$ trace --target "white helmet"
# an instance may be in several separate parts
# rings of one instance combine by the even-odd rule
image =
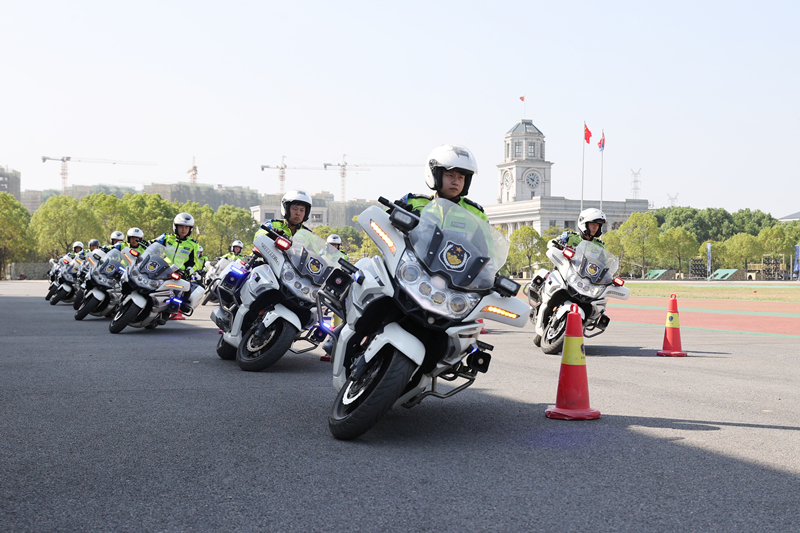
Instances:
[[[176,215],[173,221],[173,232],[177,234],[177,225],[189,226],[190,230],[187,236],[191,235],[195,222],[193,217],[191,214],[183,212]]]
[[[137,237],[140,239],[144,239],[144,234],[142,230],[137,227],[131,227],[127,232],[127,234],[128,238],[133,237]]]
[[[580,233],[584,236],[590,238],[599,238],[603,232],[603,226],[606,222],[606,218],[603,212],[595,208],[589,208],[584,210],[579,214],[578,221],[578,228]],[[599,224],[600,226],[595,235],[588,234],[587,223],[594,222]]]
[[[332,234],[327,237],[327,243],[330,244],[336,244],[341,245],[342,243],[342,239],[339,235],[335,234]]]
[[[477,171],[477,164],[473,155],[470,150],[465,147],[457,145],[443,145],[434,149],[428,157],[425,171],[426,175],[426,183],[430,189],[439,191],[442,187],[442,176],[445,170],[457,170],[465,175],[464,186],[460,196],[467,196],[472,178]]]
[[[199,254],[198,255],[202,256],[204,252],[204,248],[200,245],[198,245],[198,250]]]
[[[80,247],[83,251],[84,245],[81,241],[75,241],[72,246],[72,248],[73,252],[76,247]]]
[[[125,236],[121,231],[113,231],[110,236],[110,240],[116,240],[120,241],[124,240]]]
[[[244,247],[243,242],[239,240],[234,240],[230,246],[229,252],[234,252],[233,248],[238,246],[240,249],[240,254]]]
[[[281,200],[281,215],[284,219],[288,218],[290,210],[291,204],[298,203],[305,205],[306,209],[305,215],[302,222],[306,222],[309,218],[312,205],[312,199],[304,190],[293,190],[286,193]]]

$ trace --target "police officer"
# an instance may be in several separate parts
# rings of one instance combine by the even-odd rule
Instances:
[[[581,243],[582,240],[593,242],[604,248],[605,246],[603,242],[600,238],[603,232],[603,227],[606,222],[606,218],[603,212],[595,208],[589,208],[582,211],[579,215],[577,222],[578,232],[567,230],[558,237],[548,242],[548,248],[557,245],[574,247]]]
[[[83,243],[80,241],[75,241],[72,245],[72,251],[67,254],[68,255],[72,258],[79,254],[83,251],[84,247]]]
[[[229,248],[229,252],[222,257],[232,262],[236,260],[242,259],[246,259],[247,256],[241,253],[244,247],[242,241],[238,240],[234,240]]]
[[[312,205],[312,199],[304,190],[293,190],[286,193],[282,198],[280,207],[282,219],[275,219],[265,222],[264,225],[291,238],[295,233],[301,229],[311,230],[303,225],[309,218]],[[266,234],[265,230],[261,229],[256,232],[256,236]]]
[[[144,241],[144,233],[139,227],[132,227],[127,232],[127,243],[130,248],[139,252],[140,254],[144,252],[149,244],[147,241]],[[125,243],[120,241],[115,244],[114,247],[121,251],[125,247]]]
[[[115,244],[122,242],[126,236],[122,232],[117,230],[112,232],[110,236],[110,244],[102,246],[103,251],[108,252],[117,245]]]
[[[340,236],[336,234],[332,234],[327,237],[326,242],[337,250],[344,255],[345,260],[349,261],[349,256],[341,250],[342,240]]]
[[[448,144],[435,148],[430,154],[427,159],[425,174],[425,180],[428,187],[437,192],[432,196],[418,195],[411,193],[405,195],[397,204],[417,214],[434,198],[443,198],[457,204],[475,215],[488,222],[488,218],[481,206],[467,198],[472,179],[477,172],[477,166],[474,156],[466,147]]]
[[[186,212],[177,214],[173,221],[173,233],[165,233],[152,241],[161,244],[169,249],[165,259],[179,267],[183,278],[191,282],[192,274],[202,267],[199,250],[199,245],[194,239],[190,238],[195,222],[192,215]],[[183,294],[184,298],[180,310],[187,313],[198,304],[203,294],[203,289],[194,283],[190,283],[190,289]]]

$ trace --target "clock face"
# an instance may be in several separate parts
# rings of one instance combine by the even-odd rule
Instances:
[[[538,174],[532,173],[527,175],[526,180],[526,184],[531,188],[535,188],[539,185],[540,181]]]
[[[505,172],[503,177],[504,183],[506,189],[510,189],[512,185],[513,181],[513,180],[509,173]]]

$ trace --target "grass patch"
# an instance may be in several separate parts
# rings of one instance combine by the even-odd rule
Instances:
[[[800,302],[800,284],[789,282],[771,285],[755,282],[730,283],[722,284],[715,282],[644,282],[627,280],[625,286],[629,288],[632,296],[649,297],[667,297],[671,294],[676,294],[678,298],[715,299],[752,301]]]

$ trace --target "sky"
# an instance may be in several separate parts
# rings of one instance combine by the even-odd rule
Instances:
[[[433,147],[452,142],[471,148],[479,165],[469,196],[482,205],[496,204],[504,135],[522,118],[529,118],[545,135],[547,160],[553,162],[551,194],[579,200],[583,169],[586,200],[600,197],[601,156],[596,144],[603,131],[607,141],[602,163],[604,201],[632,198],[632,170],[640,170],[641,194],[656,207],[680,206],[760,209],[778,218],[800,211],[800,174],[796,156],[800,138],[800,3],[764,1],[578,2],[525,0],[484,2],[268,1],[28,1],[0,0],[0,164],[22,172],[22,189],[61,189],[60,162],[42,162],[41,156],[84,158],[157,163],[153,166],[69,163],[69,185],[104,183],[141,188],[144,183],[186,183],[195,156],[199,183],[250,187],[264,193],[278,193],[278,173],[260,165],[314,166],[348,160],[347,198],[398,198],[408,192],[427,193],[422,166]],[[286,189],[328,190],[339,199],[342,184],[337,171],[286,169]],[[583,144],[584,121],[593,133],[591,144]]]

